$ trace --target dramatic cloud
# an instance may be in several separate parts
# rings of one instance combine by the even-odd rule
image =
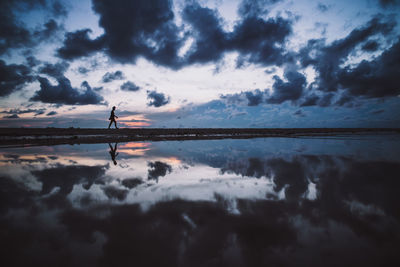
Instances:
[[[128,81],[126,82],[120,86],[120,89],[124,91],[136,91],[141,90],[139,89],[141,88],[132,82]]]
[[[169,103],[170,99],[170,96],[166,97],[163,93],[159,93],[155,91],[147,91],[147,98],[151,100],[150,101],[147,105],[149,106],[160,107]]]
[[[116,199],[120,201],[124,200],[126,197],[129,191],[125,189],[121,189],[114,186],[105,186],[104,188],[103,186],[103,191],[108,198],[112,199]]]
[[[319,11],[324,12],[328,11],[329,7],[326,5],[322,3],[318,3],[317,7]]]
[[[256,17],[247,17],[242,22],[235,26],[231,39],[231,43],[232,49],[240,52],[239,64],[245,60],[246,60],[252,63],[257,63],[268,66],[273,64],[280,65],[285,61],[285,52],[283,46],[286,39],[291,33],[292,29],[291,26],[291,22],[280,17],[275,19],[271,18],[266,20]]]
[[[0,1],[0,23],[1,27],[0,32],[0,54],[3,54],[14,48],[28,48],[33,47],[53,36],[55,32],[61,28],[54,19],[50,19],[40,28],[34,30],[26,27],[19,19],[22,14],[26,14],[33,10],[41,9],[46,10],[46,15],[56,17],[66,14],[66,10],[62,4],[58,1],[34,0],[30,1],[26,0],[17,0],[13,1]]]
[[[57,50],[57,55],[61,58],[68,60],[72,60],[77,58],[89,56],[95,52],[99,51],[103,48],[104,42],[103,38],[98,38],[92,41],[88,35],[88,33],[92,31],[89,29],[80,30],[73,32],[69,32],[65,34],[65,39],[62,47]]]
[[[241,55],[237,65],[241,65],[245,61],[267,65],[275,64],[281,65],[286,57],[283,46],[292,29],[291,21],[279,17],[266,20],[258,17],[262,13],[254,11],[266,3],[274,3],[279,1],[258,1],[258,4],[243,4],[242,19],[236,25],[233,32],[225,32],[222,27],[223,22],[216,11],[193,2],[186,5],[182,12],[183,21],[191,26],[190,30],[183,32],[175,24],[171,1],[152,0],[152,1],[143,0],[132,2],[123,0],[109,1],[103,1],[93,0],[94,11],[100,15],[100,26],[106,31],[103,35],[93,40],[88,37],[89,29],[85,29],[74,32],[67,33],[63,46],[58,51],[58,55],[64,59],[73,59],[90,55],[94,52],[102,50],[115,60],[122,63],[134,63],[139,55],[159,65],[166,66],[173,69],[177,69],[189,64],[215,62],[221,59],[225,52],[238,51]],[[189,49],[183,57],[178,56],[178,51],[190,37],[194,40]],[[180,30],[183,35],[179,35]],[[123,4],[124,8],[120,8]]]
[[[168,164],[163,162],[157,161],[153,162],[149,162],[148,164],[149,168],[148,173],[148,179],[151,180],[153,179],[157,181],[159,177],[164,177],[166,174],[171,172],[172,171],[172,167]]]
[[[38,80],[40,84],[40,90],[35,92],[34,96],[30,99],[33,101],[40,101],[44,103],[51,103],[62,104],[75,105],[98,104],[104,104],[104,99],[89,87],[84,88],[87,89],[82,93],[77,89],[72,87],[70,81],[66,77],[62,76],[62,77],[57,78],[58,85],[51,85],[47,78],[39,77]]]
[[[129,179],[125,179],[121,182],[123,186],[124,186],[129,189],[130,189],[134,188],[143,183],[143,180],[139,178],[127,178]]]
[[[248,101],[248,106],[257,106],[263,102],[264,92],[262,92],[258,89],[252,92],[251,91],[245,92],[245,95]]]
[[[339,80],[337,76],[340,71],[340,65],[344,63],[348,56],[356,47],[358,45],[366,41],[371,37],[378,34],[388,34],[393,28],[395,24],[392,21],[388,22],[381,22],[379,19],[375,18],[370,20],[367,25],[361,28],[353,30],[347,37],[335,41],[331,44],[327,46],[324,46],[322,40],[310,40],[307,46],[300,51],[301,60],[303,66],[313,65],[318,72],[319,75],[317,79],[318,90],[329,92],[336,91],[339,89]],[[310,56],[312,52],[316,53],[315,57]]]
[[[379,0],[380,5],[385,8],[388,8],[392,6],[400,5],[400,1],[398,0]]]
[[[282,46],[291,32],[291,21],[280,18],[265,20],[254,15],[249,15],[257,12],[246,13],[246,17],[235,25],[233,32],[227,33],[222,30],[222,21],[213,10],[199,6],[198,4],[187,5],[183,12],[183,17],[187,22],[191,24],[195,31],[194,33],[195,43],[188,52],[188,63],[202,63],[219,60],[222,56],[224,52],[237,51],[241,54],[238,63],[239,67],[246,60],[252,63],[257,63],[265,65],[269,65],[274,64],[281,65],[285,57],[284,50]]]
[[[289,82],[284,82],[276,75],[273,77],[275,81],[273,85],[274,90],[271,96],[267,99],[267,103],[274,104],[279,104],[289,100],[293,102],[299,99],[302,95],[304,89],[306,85],[306,79],[304,75],[296,71],[288,70],[284,72],[284,76]]]
[[[20,117],[16,114],[12,114],[14,115],[4,116],[3,117],[3,118],[10,119],[15,119]]]
[[[379,43],[378,42],[374,40],[371,40],[367,42],[362,46],[362,50],[369,52],[373,52],[378,50],[379,46]]]
[[[48,116],[53,116],[57,114],[57,112],[56,111],[53,111],[49,112],[45,115]]]
[[[399,41],[377,58],[371,61],[362,61],[357,67],[353,68],[347,67],[338,72],[339,82],[343,88],[345,88],[350,95],[356,96],[360,96],[369,98],[391,96],[396,96],[400,94],[400,87],[398,81],[400,74],[400,39]]]
[[[87,81],[83,81],[81,84],[81,87],[85,89],[91,91],[89,90],[93,90],[97,92],[101,91],[104,88],[102,87],[96,87],[92,88]]]
[[[294,104],[302,97],[306,84],[306,79],[304,75],[294,70],[289,69],[285,71],[284,76],[287,81],[288,82],[284,82],[281,78],[276,75],[273,77],[274,81],[272,94],[269,94],[267,90],[263,91],[257,89],[253,91],[248,91],[236,94],[226,95],[221,96],[221,98],[231,104],[239,104],[243,102],[244,98],[247,99],[248,106],[257,106],[262,103],[275,104],[280,104],[286,101],[290,101]],[[316,99],[307,99],[307,105],[311,105],[313,101],[317,101],[320,98],[316,97]]]
[[[23,65],[13,64],[7,65],[5,61],[0,60],[0,98],[8,95],[15,91],[19,90],[24,87],[25,84],[34,81],[34,77],[31,74],[31,69]]]
[[[305,115],[302,110],[298,110],[292,114],[300,117],[305,117]]]
[[[89,71],[90,70],[84,67],[80,67],[79,66],[78,71],[80,74],[84,74],[84,75],[88,73]]]
[[[373,97],[392,96],[399,93],[399,89],[394,82],[393,78],[399,75],[397,70],[399,65],[395,59],[399,57],[398,44],[394,45],[380,56],[371,61],[363,61],[355,67],[346,66],[342,67],[351,53],[360,45],[362,50],[368,52],[376,51],[379,47],[379,43],[375,40],[369,39],[372,37],[390,34],[396,23],[392,21],[384,22],[377,18],[373,18],[364,26],[350,32],[345,38],[337,40],[326,46],[323,40],[309,40],[307,46],[301,49],[299,54],[303,68],[312,65],[317,72],[317,77],[315,82],[311,86],[322,93],[325,92],[329,94],[316,96],[311,90],[303,100],[301,106],[307,106],[318,105],[322,107],[328,106],[332,103],[333,93],[341,90],[345,90],[344,94],[335,104],[342,105],[353,99],[349,96]]]
[[[67,62],[60,62],[55,64],[45,63],[40,69],[39,67],[39,72],[42,74],[46,74],[52,77],[56,78],[64,76],[65,71],[68,69],[69,65]]]
[[[93,0],[93,8],[95,12],[99,14],[100,18],[99,24],[105,31],[103,39],[107,48],[106,51],[111,57],[120,62],[135,62],[138,56],[142,56],[160,65],[173,66],[177,66],[177,52],[182,43],[178,35],[178,29],[174,22],[174,14],[172,10],[172,1],[158,0],[140,0],[136,1],[116,0],[109,1],[97,0]]]
[[[21,114],[34,113],[35,115],[39,115],[44,113],[47,110],[43,109],[27,109],[23,110],[19,109],[12,109],[8,110],[2,111],[0,113],[11,114],[16,114],[20,115]]]
[[[67,166],[58,164],[52,168],[42,170],[34,171],[31,173],[36,176],[39,180],[43,184],[41,194],[47,194],[51,192],[54,188],[58,187],[60,189],[57,194],[63,195],[67,195],[72,192],[73,188],[75,184],[82,184],[84,189],[88,190],[95,181],[97,179],[104,175],[107,166],[94,166],[76,165]]]
[[[241,16],[242,17],[256,17],[261,16],[267,14],[269,10],[267,8],[272,5],[282,1],[284,0],[243,0],[240,4],[238,12]]]
[[[188,53],[187,59],[188,63],[204,63],[212,61],[218,61],[222,56],[227,47],[228,43],[226,32],[223,32],[221,24],[221,20],[218,16],[217,12],[208,8],[201,7],[198,3],[193,3],[193,4],[186,6],[183,12],[183,19],[191,25],[194,31],[192,33],[195,39],[195,43],[191,47]]]
[[[125,78],[124,74],[120,71],[119,70],[112,73],[111,72],[107,72],[107,73],[103,75],[102,80],[103,83],[107,83],[111,82],[115,80],[121,80],[125,79]]]

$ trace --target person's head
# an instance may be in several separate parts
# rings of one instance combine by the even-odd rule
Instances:
[[[116,108],[117,107],[113,106],[112,109],[115,110]]]

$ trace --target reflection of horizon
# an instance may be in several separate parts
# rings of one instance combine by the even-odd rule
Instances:
[[[400,163],[376,160],[360,160],[356,157],[349,157],[325,155],[306,155],[258,157],[254,156],[232,155],[224,161],[216,161],[214,157],[190,161],[195,163],[189,167],[180,157],[127,158],[130,169],[125,170],[126,178],[121,178],[121,172],[125,169],[111,168],[107,165],[87,166],[77,163],[54,164],[58,159],[50,159],[44,155],[30,156],[22,159],[36,160],[42,164],[40,168],[33,164],[23,166],[42,184],[41,190],[33,191],[21,185],[23,179],[16,181],[10,172],[5,175],[4,169],[20,164],[18,154],[9,153],[0,157],[7,166],[0,168],[2,201],[0,207],[4,244],[15,244],[11,249],[26,257],[16,258],[6,255],[6,260],[20,261],[22,267],[29,262],[41,262],[32,251],[39,251],[48,254],[47,263],[61,259],[58,250],[49,250],[48,247],[60,247],[78,263],[83,256],[78,248],[86,247],[85,256],[93,262],[121,265],[134,259],[141,265],[200,266],[216,260],[222,265],[264,266],[272,262],[281,265],[321,266],[328,262],[334,265],[373,265],[377,262],[390,266],[398,266],[397,250],[400,239],[400,214],[397,207]],[[159,184],[148,183],[146,173],[155,176],[161,174]],[[136,169],[140,166],[145,168],[139,177]],[[148,172],[158,166],[162,171]],[[8,217],[9,211],[19,211]],[[315,184],[314,193],[309,189]]]
[[[128,142],[130,143],[125,143],[121,145],[120,144],[119,151],[122,153],[133,156],[143,156],[147,153],[146,152],[151,150],[150,145],[151,147],[151,143],[141,142]]]

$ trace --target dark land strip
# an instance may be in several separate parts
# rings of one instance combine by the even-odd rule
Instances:
[[[140,141],[196,140],[229,139],[241,139],[263,137],[299,137],[332,136],[372,134],[400,134],[400,128],[148,128],[130,129],[126,128],[120,129],[73,128],[0,128],[0,147],[35,145],[83,144]]]

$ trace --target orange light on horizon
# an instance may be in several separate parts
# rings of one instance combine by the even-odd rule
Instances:
[[[146,148],[144,149],[118,149],[118,152],[123,153],[128,155],[137,156],[141,156],[145,155],[145,152],[150,150],[150,148]]]
[[[119,146],[119,148],[124,148],[129,149],[127,148],[136,149],[143,148],[147,148],[152,144],[150,143],[141,143],[129,142],[131,143],[127,143]]]
[[[120,115],[119,120],[128,121],[133,120],[150,121],[149,119],[145,118],[145,116],[143,115],[129,115],[127,116],[121,116]]]
[[[164,160],[169,163],[175,165],[179,165],[181,162],[181,160],[176,157],[167,157],[169,158],[165,158]]]
[[[138,127],[149,126],[152,124],[145,122],[131,122],[119,121],[119,123],[125,126],[130,127],[136,128]]]

